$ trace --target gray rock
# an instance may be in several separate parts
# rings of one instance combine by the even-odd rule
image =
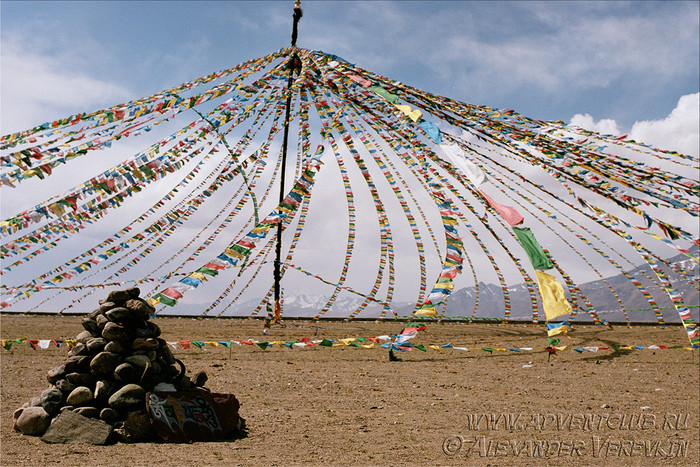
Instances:
[[[121,324],[122,323],[127,323],[134,320],[135,316],[134,312],[129,309],[125,307],[115,307],[105,313],[105,317],[110,321]]]
[[[122,354],[126,353],[130,351],[130,345],[123,341],[114,340],[110,342],[105,346],[104,351],[112,352],[113,353]]]
[[[175,359],[166,341],[162,339],[158,339],[160,345],[160,349],[159,351],[160,355],[164,360],[167,365],[175,364]]]
[[[160,344],[157,339],[153,338],[139,338],[137,337],[132,343],[133,350],[153,350],[158,349]]]
[[[91,312],[88,316],[88,318],[96,320],[98,316],[100,316],[103,312],[104,311],[100,307]]]
[[[108,375],[114,372],[114,370],[121,361],[119,354],[104,351],[97,354],[90,362],[90,368],[93,374],[98,375]]]
[[[62,407],[61,408],[59,412],[60,413],[62,413],[66,411],[72,411],[76,408],[75,407],[70,405],[66,405]]]
[[[99,336],[100,331],[96,321],[94,319],[90,318],[85,318],[81,323],[85,330],[86,330],[92,334],[90,335],[98,334]]]
[[[151,365],[151,361],[147,355],[132,355],[132,356],[125,358],[125,363],[126,362],[134,366],[142,369],[147,367]]]
[[[64,363],[65,367],[67,373],[81,372],[85,372],[90,370],[90,365],[91,357],[87,356],[73,356],[66,359]]]
[[[81,415],[88,418],[93,418],[95,419],[99,418],[100,411],[98,408],[90,406],[87,406],[83,407],[79,407],[73,410],[73,412]]]
[[[94,337],[91,332],[86,330],[87,331],[83,331],[76,336],[76,340],[80,343],[84,344],[90,339]]]
[[[89,352],[94,355],[104,350],[104,347],[107,345],[108,341],[101,337],[93,338],[86,342],[86,346]]]
[[[123,303],[131,298],[130,292],[123,290],[116,290],[110,292],[107,297],[107,301],[112,302],[118,305]]]
[[[138,369],[134,366],[128,363],[122,363],[115,368],[114,373],[114,379],[121,382],[126,383],[135,383],[139,382],[141,375],[144,371]]]
[[[158,361],[156,360],[154,361],[152,361],[151,364],[150,368],[152,372],[156,374],[160,374],[162,371],[162,367]]]
[[[20,431],[17,425],[17,421],[23,410],[29,406],[26,403],[24,406],[17,409],[15,411],[13,414],[13,429],[16,431]]]
[[[14,424],[16,430],[21,432],[26,435],[40,436],[43,435],[49,426],[51,421],[51,416],[42,407],[27,407],[19,414],[15,423]]]
[[[124,327],[117,324],[113,322],[108,322],[102,331],[102,337],[110,341],[115,340],[129,340],[129,331]]]
[[[57,414],[64,400],[64,395],[60,389],[54,388],[50,388],[43,391],[40,396],[41,400],[41,406],[45,412],[51,415]]]
[[[113,394],[114,390],[114,385],[111,381],[101,380],[95,384],[94,398],[99,402],[107,402],[108,398]]]
[[[63,378],[66,373],[65,366],[66,365],[62,364],[55,367],[47,372],[47,379],[50,384],[55,384],[55,382]]]
[[[169,383],[168,383],[163,382],[158,384],[154,387],[154,391],[159,392],[176,392],[176,390],[175,386]]]
[[[138,338],[157,338],[161,333],[159,326],[155,323],[151,321],[146,321],[142,326],[136,328],[135,335]]]
[[[83,343],[78,343],[69,351],[68,356],[73,356],[88,355],[89,353],[85,344]]]
[[[140,293],[140,289],[137,287],[132,287],[125,290],[133,300],[139,297]]]
[[[41,406],[41,398],[40,396],[36,396],[31,399],[30,400],[27,404],[28,408],[30,406],[37,406],[35,407]]]
[[[108,407],[101,410],[99,414],[99,418],[109,424],[113,424],[119,420],[119,413],[115,410]]]
[[[108,424],[101,420],[91,419],[74,412],[64,412],[59,415],[51,425],[41,439],[45,442],[54,444],[81,443],[97,445],[103,445],[107,443],[112,432],[112,427]]]
[[[95,319],[97,323],[101,333],[104,327],[109,321],[103,314],[98,315]]]
[[[69,394],[76,386],[72,383],[65,379],[62,379],[57,381],[54,385],[54,386],[60,390],[65,394]]]
[[[96,381],[95,376],[89,373],[70,373],[65,376],[67,380],[72,383],[76,386],[80,386],[93,387]]]
[[[130,299],[125,303],[125,307],[131,310],[138,317],[145,320],[148,319],[151,314],[155,313],[155,308],[143,299]]]
[[[150,421],[149,415],[144,411],[133,411],[128,414],[124,422],[122,427],[127,433],[127,437],[133,442],[142,442],[151,440],[155,438],[155,431]]]
[[[75,406],[83,406],[92,403],[94,399],[92,391],[88,387],[82,386],[77,387],[67,396],[66,401],[67,404]]]
[[[145,390],[140,386],[136,384],[127,384],[112,395],[109,399],[108,403],[110,407],[117,411],[126,410],[139,410],[145,408]]]

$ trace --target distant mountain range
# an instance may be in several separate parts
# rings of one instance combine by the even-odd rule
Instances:
[[[627,311],[631,322],[655,322],[656,318],[649,302],[635,285],[623,273],[612,277],[578,285],[581,291],[601,317],[607,321],[620,322],[625,320],[617,299],[611,289],[615,291]],[[502,318],[504,314],[504,297],[500,285],[481,283],[477,287],[462,288],[452,293],[448,303],[446,316],[469,316]],[[700,301],[700,295],[695,287],[700,283],[700,269],[698,263],[684,255],[678,255],[668,262],[686,272],[689,280],[679,280],[676,273],[662,265],[673,287],[680,292],[685,304],[690,306],[693,316],[697,321]],[[656,278],[646,266],[627,271],[645,288],[659,307],[668,309],[661,310],[665,321],[669,323],[679,323],[679,316],[667,294],[651,282],[650,277]],[[284,304],[284,315],[288,317],[304,317],[315,316],[326,304],[328,296],[294,295],[287,293]],[[522,283],[508,288],[512,319],[532,319],[531,301],[526,286]],[[347,317],[364,301],[362,297],[341,293],[324,317]],[[392,311],[403,316],[411,315],[416,303],[392,302]],[[577,313],[576,321],[589,321],[593,319],[586,312],[585,304],[569,298]],[[257,302],[239,303],[232,306],[230,312],[247,314],[259,304]],[[376,317],[382,312],[382,306],[371,304],[360,313],[358,317]],[[537,291],[540,319],[545,318]],[[478,308],[473,312],[478,297]]]

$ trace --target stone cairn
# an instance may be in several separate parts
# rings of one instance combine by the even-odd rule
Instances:
[[[106,300],[99,300],[100,306],[81,322],[85,330],[76,337],[77,344],[71,348],[64,363],[48,371],[47,380],[52,386],[14,412],[14,429],[28,435],[43,436],[56,418],[66,412],[77,413],[106,427],[112,442],[115,438],[123,442],[152,441],[155,435],[146,408],[146,394],[150,391],[209,391],[204,386],[207,380],[206,373],[200,372],[190,380],[186,377],[184,364],[173,356],[165,340],[159,338],[161,332],[157,324],[148,319],[156,310],[147,302],[139,297],[140,289],[134,288],[110,292]]]

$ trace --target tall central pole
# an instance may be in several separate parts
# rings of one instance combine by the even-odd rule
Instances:
[[[292,54],[287,64],[288,75],[284,128],[281,160],[279,204],[283,202],[285,195],[286,164],[290,118],[292,95],[291,89],[293,82],[295,72],[300,68],[300,61],[295,50],[298,32],[298,23],[303,14],[300,5],[300,0],[296,0],[293,15],[293,24],[291,40]],[[265,320],[264,333],[268,335],[270,324],[279,320],[281,313],[281,305],[280,301],[281,291],[281,261],[282,239],[283,227],[281,218],[279,218],[277,224],[276,253],[274,265],[274,316],[270,316],[269,310]]]

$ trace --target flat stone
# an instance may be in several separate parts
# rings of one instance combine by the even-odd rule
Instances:
[[[66,401],[67,404],[75,406],[80,406],[87,405],[93,402],[94,399],[92,391],[88,387],[82,386],[77,387],[67,396]]]
[[[93,338],[86,342],[86,346],[88,350],[91,354],[96,354],[104,350],[104,347],[107,345],[108,341],[101,337]]]
[[[90,368],[94,375],[108,375],[114,372],[114,370],[121,361],[119,354],[104,351],[97,354],[90,362]]]
[[[64,395],[62,391],[56,388],[50,388],[42,391],[40,398],[41,398],[41,406],[48,414],[52,415],[57,414],[64,400]]]
[[[16,430],[21,432],[26,435],[39,436],[43,435],[47,430],[51,422],[51,416],[41,407],[28,407],[21,410],[14,425]]]
[[[102,337],[108,340],[129,340],[129,331],[124,327],[117,324],[113,322],[108,322],[102,331]]]
[[[74,412],[64,412],[59,415],[42,437],[42,441],[53,444],[83,443],[97,445],[106,445],[112,432],[112,427],[108,424],[101,420],[91,419]]]
[[[108,403],[110,407],[118,411],[123,410],[139,410],[145,408],[145,390],[140,386],[136,384],[127,384],[112,395],[109,399]]]

